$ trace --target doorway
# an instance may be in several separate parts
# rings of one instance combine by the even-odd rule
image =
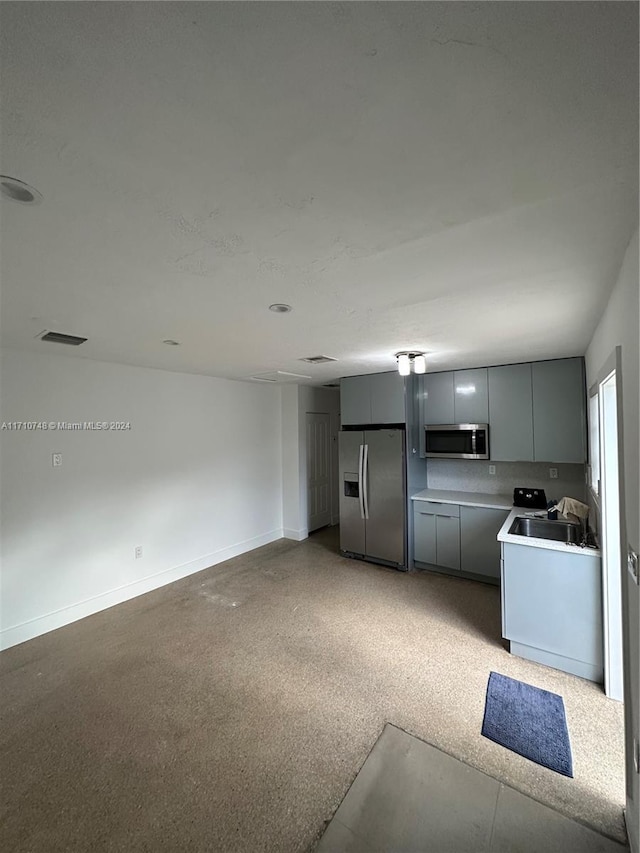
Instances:
[[[306,412],[307,481],[308,495],[307,501],[308,513],[308,531],[310,532],[331,524],[331,455],[330,432],[330,413],[312,413]]]

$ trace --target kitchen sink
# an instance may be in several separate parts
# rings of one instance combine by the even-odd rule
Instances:
[[[565,521],[557,521],[528,517],[518,516],[514,520],[508,532],[511,534],[557,541],[569,544],[579,544],[581,539],[580,525]]]

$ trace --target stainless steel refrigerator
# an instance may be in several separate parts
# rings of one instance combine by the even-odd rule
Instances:
[[[346,430],[339,433],[340,503],[340,549],[343,554],[404,569],[407,568],[406,480],[405,473],[405,430],[380,428],[369,430]]]

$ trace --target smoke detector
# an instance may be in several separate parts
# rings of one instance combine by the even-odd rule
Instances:
[[[0,192],[2,196],[12,201],[24,204],[38,204],[42,202],[43,198],[41,194],[34,188],[24,182],[10,176],[0,175]]]

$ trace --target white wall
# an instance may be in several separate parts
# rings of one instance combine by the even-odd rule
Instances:
[[[98,362],[59,355],[50,346],[42,355],[6,349],[2,353],[2,414],[4,421],[130,421],[130,431],[0,431],[2,516],[1,646],[12,645],[273,540],[282,536],[282,479],[280,390],[261,385]],[[53,452],[63,453],[63,467],[52,468]],[[134,560],[134,548],[143,546],[143,559]]]
[[[639,276],[638,253],[639,247],[637,231],[627,250],[619,276],[603,315],[589,345],[585,357],[588,388],[596,381],[599,373],[618,345],[622,348],[624,488],[624,513],[623,522],[626,526],[626,539],[636,552],[640,551],[640,506],[639,459],[640,437],[639,420],[640,356],[639,348],[640,326]],[[640,589],[633,582],[628,572],[624,573],[623,594],[626,598],[627,623],[625,627],[625,649],[629,649],[628,660],[631,678],[625,692],[625,706],[627,749],[627,803],[628,827],[634,851],[640,850],[640,793],[637,774],[634,770],[631,755],[633,735],[640,740]]]

